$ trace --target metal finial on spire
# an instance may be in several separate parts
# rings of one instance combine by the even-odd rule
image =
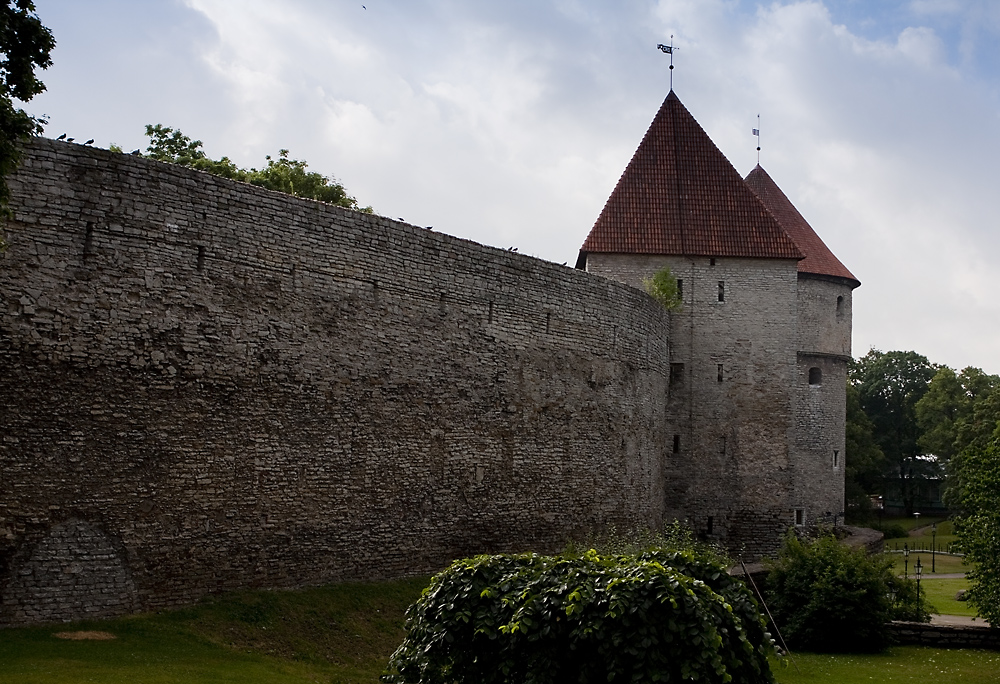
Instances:
[[[673,53],[680,48],[673,46],[673,33],[671,37],[670,45],[658,44],[657,48],[663,52],[670,55],[670,89],[672,92],[672,72],[674,68],[673,61]]]
[[[757,137],[757,161],[759,166],[760,160],[760,153],[761,149],[760,144],[760,116],[758,113],[758,127],[752,129],[752,134]]]

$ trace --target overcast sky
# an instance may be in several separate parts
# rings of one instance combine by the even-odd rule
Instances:
[[[570,265],[669,88],[668,57],[655,48],[675,35],[674,88],[681,100],[743,176],[757,163],[753,129],[760,113],[764,167],[839,258],[862,282],[854,304],[854,351],[912,349],[939,363],[1000,373],[1000,169],[1000,3],[993,0],[838,0],[760,3],[742,0],[143,0],[35,0],[39,15],[58,40],[53,66],[42,76],[49,90],[26,106],[30,112],[51,117],[47,132],[145,150],[144,124],[162,123],[203,141],[206,153],[252,167],[283,147],[317,171],[337,177],[362,204],[391,218]]]

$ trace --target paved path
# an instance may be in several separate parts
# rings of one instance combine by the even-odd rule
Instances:
[[[937,579],[965,579],[965,573],[923,573],[921,580],[923,581]],[[909,575],[910,579],[915,579],[912,571]]]
[[[959,626],[971,626],[988,627],[990,624],[981,618],[976,618],[964,616],[946,615],[935,615],[931,615],[931,624],[936,625]]]

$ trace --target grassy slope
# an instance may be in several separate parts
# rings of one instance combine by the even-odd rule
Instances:
[[[375,684],[389,655],[401,640],[404,609],[417,598],[427,578],[370,585],[344,584],[292,592],[241,592],[214,598],[188,609],[100,622],[0,631],[0,683],[49,684],[93,681],[114,684],[198,682],[294,683],[319,682]],[[931,678],[936,684],[994,682],[1000,663],[1000,654],[983,651],[940,650],[916,647],[899,647],[878,655],[838,655],[794,654],[796,666],[773,665],[779,684],[850,684],[854,682],[924,682]],[[119,637],[113,641],[64,641],[53,637],[53,633],[73,629],[105,630]],[[940,584],[964,580],[931,580],[921,585]]]
[[[209,682],[376,682],[391,652],[402,640],[403,613],[427,583],[427,577],[372,585],[344,584],[292,592],[241,592],[218,597],[184,610],[112,620],[42,628],[5,630],[0,633],[0,683],[23,684],[95,681],[112,683]],[[112,641],[66,641],[53,637],[54,632],[83,629],[104,630],[119,637]]]

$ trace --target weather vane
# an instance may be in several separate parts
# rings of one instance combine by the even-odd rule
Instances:
[[[657,48],[663,52],[670,55],[670,89],[672,92],[672,72],[674,68],[673,63],[673,53],[680,48],[673,46],[673,35],[671,35],[670,45],[658,44]]]
[[[752,129],[752,134],[757,137],[757,161],[759,166],[760,160],[760,153],[761,149],[760,144],[760,114],[758,114],[758,127]]]

